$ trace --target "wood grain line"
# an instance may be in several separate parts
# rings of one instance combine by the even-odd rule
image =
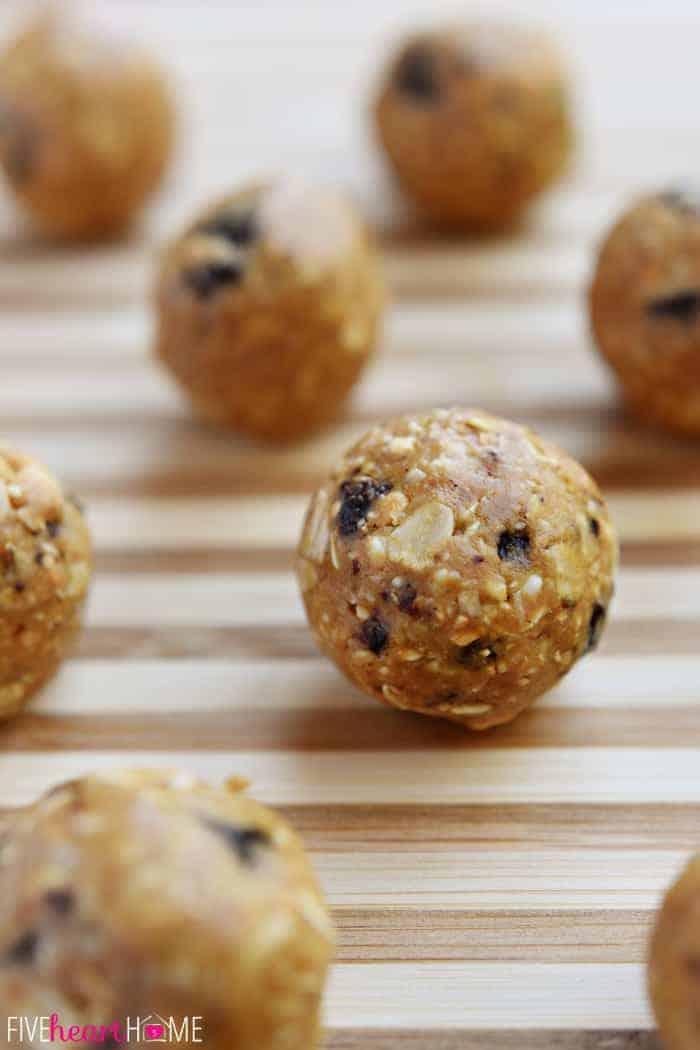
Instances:
[[[700,746],[700,698],[694,706],[662,705],[659,709],[535,708],[510,725],[476,735],[444,721],[382,709],[368,710],[361,707],[344,710],[268,710],[252,707],[246,710],[144,713],[49,716],[28,712],[0,728],[1,752],[130,750],[135,752],[153,750],[153,741],[167,738],[170,746],[179,751],[230,751],[234,746],[247,750],[284,751],[290,748],[307,754],[319,750],[400,752],[419,748],[482,751],[506,748],[522,749],[531,747],[666,748]]]
[[[462,960],[469,962],[482,960],[523,961],[535,959],[539,962],[566,963],[645,962],[649,932],[654,918],[654,911],[604,909],[580,911],[558,909],[553,895],[551,912],[535,911],[483,911],[394,908],[334,908],[333,916],[339,932],[338,962]]]
[[[661,1044],[655,1032],[640,1029],[626,1030],[559,1030],[555,1029],[471,1030],[456,1028],[449,1031],[430,1029],[368,1029],[332,1030],[326,1034],[325,1044],[326,1050],[661,1050]]]
[[[672,850],[689,851],[700,847],[700,803],[605,803],[553,803],[544,805],[536,803],[460,805],[344,805],[341,809],[319,805],[300,806],[282,802],[281,809],[314,851],[345,850],[350,853],[382,849],[400,853],[416,849],[441,850],[472,846],[480,848],[496,846],[505,850],[555,848],[577,851],[607,849],[642,851]]]
[[[153,739],[151,751],[139,751],[139,766],[181,767],[220,783],[235,774],[255,782],[256,794],[266,803],[329,804],[440,804],[592,802],[618,804],[662,802],[675,803],[700,802],[700,786],[697,775],[699,749],[690,747],[665,748],[496,748],[467,752],[462,748],[442,749],[439,764],[429,749],[396,752],[315,750],[313,760],[294,751],[246,751],[235,747],[228,751],[176,750],[167,747],[167,740]],[[0,765],[0,791],[8,805],[23,805],[53,783],[76,775],[76,770],[97,771],[130,763],[128,750],[72,751],[8,752]]]

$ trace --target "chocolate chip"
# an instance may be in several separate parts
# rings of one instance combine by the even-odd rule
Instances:
[[[47,521],[46,526],[48,532],[51,538],[56,538],[60,531],[61,527],[60,522],[55,520]]]
[[[527,530],[517,531],[504,530],[500,535],[498,541],[498,556],[500,560],[522,565],[528,565],[531,546],[530,536]]]
[[[591,533],[597,538],[599,537],[600,533],[600,521],[596,518],[589,518],[589,524]]]
[[[352,575],[359,575],[361,567],[359,559],[355,558],[351,561]]]
[[[353,535],[364,523],[367,515],[374,501],[379,497],[389,492],[393,487],[390,482],[377,482],[370,478],[355,481],[344,481],[340,486],[341,505],[336,520],[340,535]]]
[[[14,584],[14,588],[15,592],[19,593],[23,593],[26,588],[26,584],[21,581],[16,581]]]
[[[245,211],[234,211],[220,215],[201,226],[201,233],[222,238],[238,247],[247,246],[255,240],[259,233],[256,217],[252,210]]]
[[[382,652],[387,645],[389,640],[389,633],[385,625],[376,617],[370,617],[362,623],[360,631],[360,637],[370,651],[377,655]]]
[[[230,825],[214,819],[206,818],[205,823],[210,829],[223,838],[229,847],[235,852],[242,863],[249,866],[253,865],[256,849],[270,845],[269,835],[263,830],[259,828]]]
[[[496,649],[493,643],[481,639],[478,639],[466,645],[457,647],[456,658],[458,663],[472,670],[477,670],[482,668],[495,661],[497,657]]]
[[[700,291],[696,289],[689,289],[680,291],[671,295],[650,300],[647,304],[646,309],[650,318],[658,320],[663,319],[675,320],[687,324],[694,322],[700,310]]]
[[[700,194],[691,189],[672,188],[658,195],[658,200],[670,208],[689,216],[700,217]]]
[[[425,103],[431,103],[437,100],[440,94],[440,86],[438,78],[435,56],[431,49],[424,44],[416,44],[406,50],[400,59],[395,74],[395,80],[399,91],[415,100]]]
[[[5,957],[9,963],[20,965],[26,965],[34,962],[39,941],[39,936],[37,932],[30,930],[23,934],[8,950]]]
[[[414,603],[417,596],[417,590],[410,582],[405,582],[400,585],[396,591],[396,596],[399,609],[404,612],[412,612],[414,609]]]
[[[199,298],[210,299],[222,286],[239,284],[243,276],[243,267],[240,262],[231,260],[227,262],[211,262],[185,270],[183,276],[185,284],[194,291]]]
[[[64,889],[48,890],[44,896],[44,900],[48,908],[57,915],[62,917],[68,915],[73,909],[75,902],[74,894],[70,890]]]
[[[596,648],[600,640],[605,624],[607,610],[599,603],[595,603],[593,607],[589,624],[586,652],[590,652]]]

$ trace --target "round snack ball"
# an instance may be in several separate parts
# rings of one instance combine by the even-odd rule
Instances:
[[[700,855],[695,855],[667,894],[658,916],[651,940],[649,964],[649,992],[665,1050],[698,1050],[698,1016],[700,1005]]]
[[[48,235],[71,239],[91,239],[121,232],[161,182],[171,156],[174,126],[174,113],[169,91],[160,70],[136,49],[89,33],[82,25],[54,11],[41,17],[8,46],[0,58],[0,162],[15,196]]]
[[[376,343],[384,302],[384,290],[377,258],[366,231],[350,206],[334,192],[285,177],[243,188],[206,209],[164,255],[157,292],[159,323],[156,351],[191,398],[198,413],[215,422],[225,424],[251,437],[284,442],[301,436],[334,418],[362,371]]]
[[[303,526],[297,569],[308,619],[320,645],[348,677],[369,694],[396,707],[459,722],[475,730],[511,721],[567,672],[580,657],[595,646],[603,629],[612,592],[617,553],[615,534],[599,490],[583,468],[558,449],[521,426],[477,412],[455,409],[399,419],[375,427],[346,453],[313,498]]]
[[[0,859],[0,1007],[6,1016],[58,1015],[63,1026],[108,1026],[107,1046],[123,1042],[127,1019],[157,1017],[180,1032],[186,1019],[199,1025],[198,1040],[210,1050],[311,1050],[318,1045],[320,1000],[335,938],[311,866],[299,838],[279,816],[241,793],[241,781],[227,789],[214,789],[181,772],[132,771],[97,774],[61,785],[20,814],[7,831]],[[84,1041],[95,1047],[105,1041],[90,1028]]]
[[[89,535],[80,507],[73,499],[64,496],[57,482],[43,466],[30,457],[0,445],[0,720],[15,714],[29,697],[58,667],[79,627],[80,615],[87,592],[91,568],[91,547]]]
[[[534,196],[562,175],[571,154],[573,137],[565,76],[555,49],[545,37],[527,28],[489,24],[430,30],[411,37],[391,60],[374,109],[378,133],[399,182],[418,206],[438,224],[459,228],[495,227],[511,223]]]
[[[606,236],[600,252],[590,294],[591,325],[599,348],[618,377],[628,404],[643,419],[683,433],[700,435],[700,195],[674,190],[637,200]]]

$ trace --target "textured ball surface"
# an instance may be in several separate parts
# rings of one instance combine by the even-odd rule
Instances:
[[[649,992],[665,1050],[698,1050],[698,1013],[700,998],[700,856],[695,856],[668,892],[659,913],[651,940],[649,966]]]
[[[165,253],[157,289],[158,325],[157,354],[173,373],[201,415],[252,437],[272,441],[289,441],[315,429],[336,416],[375,348],[384,302],[384,291],[378,260],[363,225],[348,204],[334,192],[289,179],[281,178],[243,189],[208,208]]]
[[[320,998],[333,947],[333,932],[308,860],[299,839],[283,820],[236,789],[212,789],[183,773],[117,772],[92,775],[57,787],[15,818],[5,832],[0,863],[0,1007],[5,1016],[58,1015],[63,1025],[106,1026],[156,1015],[180,1029],[185,1018],[201,1018],[200,1039],[210,1050],[313,1050],[318,1041]]]
[[[377,425],[344,455],[313,498],[305,520],[298,552],[297,571],[309,622],[321,647],[362,690],[396,707],[450,719],[477,730],[510,721],[563,676],[600,639],[611,597],[617,554],[615,534],[599,489],[581,466],[559,450],[522,427],[478,412],[454,409]]]
[[[700,435],[700,195],[674,190],[637,200],[617,221],[602,243],[590,292],[591,323],[598,347],[617,376],[627,402],[639,417],[649,422],[692,435]]]
[[[74,500],[64,495],[58,483],[42,465],[30,457],[0,445],[0,720],[15,714],[36,689],[56,670],[78,630],[81,610],[87,593],[92,561],[90,538],[81,510]]]
[[[68,239],[90,239],[114,235],[124,229],[161,182],[171,157],[174,130],[174,112],[169,90],[160,71],[136,49],[95,35],[66,17],[55,13],[44,16],[8,45],[0,59],[0,162],[14,195],[47,234]]]
[[[378,134],[398,181],[423,212],[440,225],[465,229],[505,225],[513,221],[532,198],[562,175],[571,154],[573,136],[565,76],[557,53],[546,38],[527,29],[497,25],[478,24],[423,32],[408,39],[390,61],[374,108]]]

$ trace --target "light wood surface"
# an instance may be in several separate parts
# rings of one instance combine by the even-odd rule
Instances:
[[[419,226],[393,195],[366,131],[364,108],[382,51],[403,24],[426,21],[439,3],[226,3],[222,0],[94,0],[95,14],[155,48],[172,69],[183,109],[182,155],[167,191],[126,242],[81,250],[44,246],[19,221],[6,197],[0,205],[0,415],[4,437],[44,458],[87,503],[97,546],[97,573],[83,638],[73,659],[28,711],[0,732],[0,807],[20,806],[56,780],[110,764],[183,765],[215,780],[237,773],[251,777],[257,796],[283,808],[307,839],[341,934],[327,1002],[330,1050],[651,1050],[654,1040],[644,989],[645,941],[660,895],[700,836],[700,446],[643,430],[620,414],[612,384],[590,346],[583,300],[595,243],[616,209],[638,188],[690,176],[700,167],[700,137],[693,102],[700,86],[696,7],[681,0],[648,4],[492,2],[488,12],[536,17],[558,29],[577,75],[582,148],[572,175],[511,236],[474,242],[437,237]],[[292,552],[307,496],[340,449],[373,419],[452,401],[473,404],[528,422],[581,458],[605,488],[622,538],[623,560],[613,618],[602,647],[531,712],[485,737],[382,708],[353,690],[317,655],[307,631],[291,571]],[[394,300],[381,352],[340,425],[294,450],[259,449],[198,425],[150,356],[148,293],[157,248],[198,203],[250,174],[286,168],[346,186],[377,226]],[[26,0],[4,0],[0,31],[5,34],[27,8]]]

